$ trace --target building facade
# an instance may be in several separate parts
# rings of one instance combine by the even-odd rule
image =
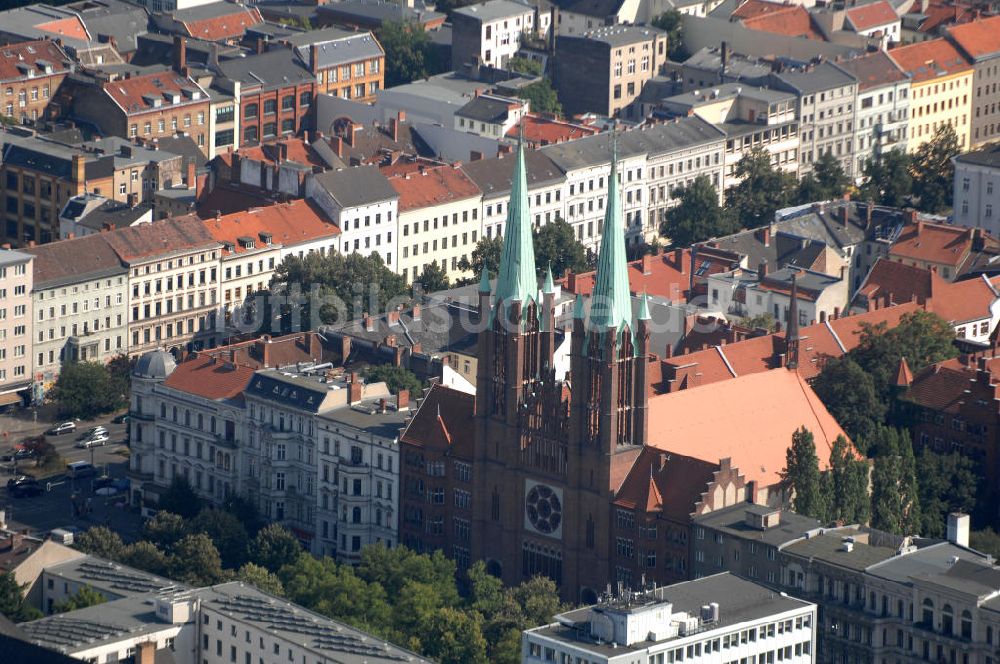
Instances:
[[[995,237],[1000,237],[1000,146],[985,146],[978,150],[958,155],[953,158],[955,171],[954,176],[953,206],[955,222],[963,226],[982,228]]]
[[[334,27],[292,35],[286,39],[316,78],[315,94],[327,94],[366,103],[374,102],[378,91],[384,89],[385,51],[371,32],[351,32]]]
[[[3,105],[3,116],[24,124],[43,118],[50,99],[57,91],[63,80],[73,69],[73,63],[54,40],[29,41],[5,45],[0,60],[0,86],[4,88]]]
[[[33,332],[33,316],[31,296],[33,284],[32,255],[17,251],[5,250],[0,252],[0,403],[4,407],[25,402],[26,392],[31,385],[31,360],[30,351]]]
[[[952,25],[947,28],[947,37],[972,64],[973,68],[972,90],[970,90],[971,107],[970,112],[970,142],[966,147],[974,147],[995,141],[1000,135],[1000,106],[997,102],[998,86],[1000,82],[1000,49],[997,45],[995,35],[1000,26],[1000,17],[993,16],[958,25]]]
[[[532,6],[506,0],[491,0],[484,3],[460,8],[452,13],[453,34],[452,45],[452,61],[456,68],[468,63],[477,62],[482,65],[503,68],[521,47],[522,35],[532,35],[535,31],[535,10]]]

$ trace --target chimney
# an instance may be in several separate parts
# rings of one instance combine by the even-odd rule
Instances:
[[[370,332],[374,331],[375,326],[373,317],[366,313],[363,317],[363,321],[366,331]]]
[[[871,200],[866,205],[866,228],[871,225],[872,215],[874,204]]]
[[[257,54],[261,54],[265,52],[266,48],[266,43],[264,38],[258,37],[256,41],[256,46],[255,50]]]
[[[758,266],[758,271],[757,269],[759,279],[763,280],[762,279],[767,276],[768,272],[767,263],[766,261],[761,261]]]
[[[835,320],[839,319],[840,315],[840,308],[838,307],[834,307],[832,318],[834,320]]]
[[[196,188],[196,164],[192,159],[187,165],[187,173],[186,182],[188,190]]]
[[[416,322],[417,321],[421,321],[421,308],[419,304],[414,304],[412,309],[411,316],[412,320]]]
[[[643,275],[651,275],[651,259],[652,257],[648,254],[644,254],[641,258],[641,267]]]
[[[847,226],[849,221],[849,207],[850,203],[846,199],[842,207],[842,222],[844,226]]]
[[[354,404],[360,402],[362,398],[363,383],[360,380],[357,373],[351,373],[351,380],[349,384],[349,403]]]
[[[966,514],[957,512],[953,512],[948,514],[947,529],[947,540],[955,545],[968,548],[969,544],[970,517]]]
[[[771,229],[769,224],[758,229],[755,234],[758,240],[763,243],[765,247],[769,247],[771,239]]]
[[[310,45],[310,58],[311,70],[314,75],[318,73],[319,68],[318,59],[318,54],[319,50],[318,45],[314,43]]]
[[[343,147],[343,139],[339,136],[332,136],[329,141],[331,149],[338,157],[342,159],[344,154]]]
[[[156,641],[148,641],[137,644],[138,653],[135,660],[137,664],[154,664],[155,658]]]
[[[85,189],[85,182],[86,178],[85,173],[85,157],[81,154],[75,154],[72,158],[72,181],[75,186],[75,193],[78,194],[83,193]]]
[[[397,410],[401,410],[408,409],[410,400],[410,395],[408,389],[401,389],[397,395]]]
[[[566,274],[565,272],[566,289],[570,292],[576,293],[576,276],[572,270],[567,269]]]
[[[379,413],[384,414],[387,412],[387,399],[383,397],[379,401]]]
[[[179,74],[186,75],[186,41],[185,37],[176,34],[173,39],[173,69]]]
[[[345,334],[341,338],[341,361],[346,363],[351,353],[352,346],[352,342],[351,337]]]

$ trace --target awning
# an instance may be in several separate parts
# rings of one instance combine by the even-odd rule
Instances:
[[[9,405],[18,404],[22,402],[22,398],[18,393],[14,392],[8,392],[10,393],[0,394],[0,407],[9,406]]]

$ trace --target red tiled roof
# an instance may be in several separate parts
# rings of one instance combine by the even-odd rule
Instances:
[[[238,254],[248,251],[240,245],[239,237],[251,237],[255,242],[256,248],[261,248],[263,243],[259,236],[260,233],[270,233],[272,244],[282,246],[290,246],[340,234],[340,229],[330,221],[322,211],[310,202],[302,199],[298,199],[261,208],[251,208],[245,211],[208,219],[202,222],[212,237],[220,242],[227,243],[233,246],[232,251],[223,250],[223,255]]]
[[[52,73],[68,72],[70,61],[66,55],[54,41],[46,40],[10,44],[0,48],[0,81],[11,81],[27,78],[29,71],[33,71],[36,78],[46,76],[45,69],[45,64],[51,65]]]
[[[401,436],[403,442],[443,452],[448,451],[462,458],[471,458],[473,451],[475,396],[435,383],[426,394],[418,410],[407,424]]]
[[[272,142],[238,149],[239,156],[243,159],[247,159],[275,164],[285,161],[289,161],[304,165],[320,167],[324,169],[328,166],[316,153],[307,142],[299,138],[287,138]],[[230,155],[227,163],[232,163]]]
[[[897,22],[900,18],[887,0],[879,0],[869,4],[853,7],[846,10],[846,17],[857,32],[865,31]]]
[[[963,24],[978,19],[981,10],[970,5],[955,4],[952,0],[945,0],[941,2],[931,2],[923,13],[927,17],[920,25],[916,31],[925,34],[932,33],[941,26],[948,24]]]
[[[927,308],[934,313],[955,325],[991,317],[991,306],[998,296],[997,286],[1000,285],[1000,277],[995,277],[991,280],[979,275],[978,277],[952,283],[943,283],[936,291]]]
[[[781,368],[730,380],[651,397],[649,401],[650,445],[669,453],[678,453],[713,463],[726,458],[750,481],[756,481],[762,489],[780,483],[780,472],[785,466],[785,455],[793,433],[803,426],[814,434],[821,469],[825,469],[833,443],[838,436],[847,436],[802,376],[797,372]]]
[[[1000,53],[1000,16],[981,18],[972,22],[950,27],[948,33],[952,39],[968,56],[973,58],[992,55]]]
[[[164,386],[208,399],[217,400],[234,398],[240,395],[246,387],[254,374],[255,369],[222,361],[212,357],[200,357],[179,364],[164,382]]]
[[[268,206],[273,205],[277,202],[266,192],[260,189],[255,190],[239,188],[224,184],[219,184],[197,202],[197,215],[203,219],[213,218],[218,214],[228,214],[246,210],[255,206]]]
[[[236,4],[232,4],[233,10],[230,14],[193,21],[186,21],[182,22],[190,37],[210,41],[215,41],[239,38],[243,36],[247,28],[264,22],[258,9],[246,7]]]
[[[920,221],[906,226],[891,247],[889,254],[892,259],[915,260],[950,266],[957,268],[965,259],[972,248],[974,229],[943,224]]]
[[[904,393],[903,399],[937,411],[957,413],[967,396],[966,392],[970,382],[976,378],[976,370],[962,364],[958,358],[937,363],[926,368],[913,378],[909,389]],[[997,361],[992,359],[989,364]]]
[[[890,329],[898,325],[900,320],[904,315],[913,313],[924,308],[915,303],[909,302],[896,305],[833,320],[828,320],[827,323],[834,332],[844,348],[844,352],[852,350],[860,344],[862,331],[866,325],[878,325],[883,323]]]
[[[692,254],[690,249],[665,251],[656,256],[648,256],[628,264],[629,285],[631,294],[637,295],[644,292],[651,296],[655,296],[674,301],[685,301],[690,288],[692,264]],[[588,295],[592,292],[596,276],[596,271],[563,277],[559,281],[567,291],[582,295]],[[732,267],[728,262],[699,253],[697,259],[700,268],[704,267],[698,276],[703,278],[711,274],[728,270]]]
[[[207,94],[192,80],[169,71],[162,71],[108,82],[103,85],[105,91],[127,114],[150,111],[157,107],[152,101],[159,100],[160,108],[191,103],[206,103]],[[175,95],[180,97],[176,105],[166,95]],[[195,93],[200,97],[195,101],[192,96],[186,96],[184,92]]]
[[[216,357],[222,359],[233,359],[238,364],[255,368],[263,368],[287,366],[298,362],[311,363],[339,358],[339,354],[325,348],[317,332],[307,332],[284,335],[280,337],[272,337],[265,335],[259,338],[203,350],[197,352],[197,357]]]
[[[79,17],[74,16],[37,24],[34,27],[39,30],[61,36],[89,41],[91,37],[88,33],[82,21]]]
[[[894,384],[898,387],[908,387],[913,381],[913,376],[905,357],[901,357],[897,370],[897,376]]]
[[[730,19],[749,19],[785,11],[790,6],[782,2],[774,2],[767,0],[747,0],[734,11],[730,15]]]
[[[751,17],[740,20],[743,26],[753,30],[772,33],[795,37],[802,37],[815,40],[825,41],[825,37],[816,28],[808,11],[800,5],[782,5],[782,8],[771,11],[758,13]]]
[[[934,79],[940,76],[953,74],[972,70],[972,66],[960,52],[946,39],[938,38],[895,48],[889,51],[890,57],[905,71],[911,75],[911,82],[917,83]]]
[[[872,269],[858,293],[867,297],[869,301],[883,301],[888,298],[892,303],[900,303],[914,300],[923,305],[932,295],[936,284],[943,281],[935,272],[880,257]]]
[[[547,118],[536,114],[525,114],[519,126],[523,128],[523,136],[528,145],[538,147],[577,139],[599,133],[599,128]],[[514,137],[518,135],[519,129],[516,125],[507,132],[507,136]]]
[[[417,174],[410,174],[389,178],[389,182],[399,195],[399,212],[445,204],[451,202],[481,196],[481,190],[458,166],[443,166],[438,168],[423,169]]]
[[[614,504],[624,508],[648,512],[660,512],[677,520],[686,520],[694,510],[719,467],[718,463],[676,453],[664,454],[662,450],[645,446],[635,461],[615,495]]]
[[[114,230],[102,234],[121,259],[127,262],[178,251],[193,250],[200,248],[208,250],[218,248],[218,243],[210,234],[201,220],[193,217],[167,219]]]

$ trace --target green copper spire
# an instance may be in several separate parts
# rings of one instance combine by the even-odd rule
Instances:
[[[523,145],[519,142],[516,160],[514,167],[503,246],[495,295],[497,305],[516,300],[526,305],[529,300],[536,301],[538,285],[532,236],[531,221],[528,198],[524,152]]]
[[[647,321],[651,320],[648,305],[648,297],[644,288],[640,301],[640,306],[637,317],[637,320],[643,321]]]
[[[552,273],[551,268],[551,261],[547,267],[546,276],[543,284],[542,293],[545,294],[550,294],[554,293],[554,282]]]
[[[489,270],[484,266],[482,272],[478,290],[479,293],[490,293],[491,289]]]
[[[617,157],[616,137],[612,135],[612,160],[602,237],[595,284],[592,297],[590,321],[596,332],[609,328],[615,328],[620,332],[631,323],[631,296],[629,287],[622,206],[618,190]]]

